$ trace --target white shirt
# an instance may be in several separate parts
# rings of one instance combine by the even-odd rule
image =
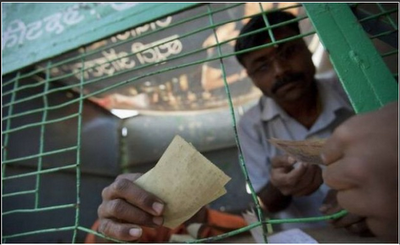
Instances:
[[[248,173],[255,192],[259,191],[267,184],[269,179],[270,159],[278,155],[285,154],[269,143],[267,139],[274,137],[275,138],[287,140],[304,140],[310,138],[328,138],[336,127],[354,114],[353,110],[346,95],[337,79],[325,79],[323,80],[317,80],[317,84],[322,102],[323,111],[309,130],[291,117],[276,104],[274,100],[265,96],[261,97],[259,103],[248,110],[241,119],[238,126],[238,135]],[[319,209],[329,188],[323,183],[319,189],[309,196],[299,197],[293,197],[290,206],[283,211],[277,213],[269,217],[275,219],[300,218],[321,216]],[[281,225],[282,229],[314,227],[324,226],[328,223],[324,221],[322,222],[300,223],[286,223]]]

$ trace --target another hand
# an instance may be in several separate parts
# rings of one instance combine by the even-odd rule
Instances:
[[[286,196],[292,195],[293,196],[302,196],[309,195],[318,189],[322,183],[322,172],[319,166],[305,163],[299,163],[298,167],[294,168],[293,165],[296,161],[292,158],[287,156],[278,156],[271,159],[272,166],[270,174],[271,176],[270,180],[273,185],[282,192]]]
[[[323,174],[324,181],[330,187],[338,190],[337,198],[340,206],[352,213],[366,217],[366,221],[369,227],[374,234],[390,241],[397,241],[398,237],[398,118],[398,103],[393,103],[377,111],[353,117],[338,127],[326,143],[323,150],[322,157],[327,167]]]
[[[367,225],[365,221],[365,218],[354,214],[348,213],[348,214],[340,218],[328,221],[336,228],[344,228],[352,233],[356,234],[360,236],[373,236]],[[323,204],[320,209],[321,213],[325,215],[330,215],[338,212],[344,209],[338,204],[336,196],[337,196],[337,190],[330,190],[327,195],[323,202]]]
[[[132,241],[139,239],[142,233],[142,230],[140,226],[157,227],[161,226],[163,223],[163,219],[162,214],[164,210],[164,202],[157,197],[147,192],[135,184],[134,182],[141,174],[123,174],[118,176],[114,182],[109,186],[103,189],[102,194],[103,201],[98,210],[98,215],[100,222],[98,231],[105,235],[119,240]]]

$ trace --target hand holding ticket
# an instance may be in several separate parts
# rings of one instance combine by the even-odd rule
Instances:
[[[202,207],[218,198],[226,193],[225,184],[231,179],[227,175],[195,149],[191,144],[187,143],[184,139],[177,135],[168,147],[154,168],[149,171],[139,178],[135,183],[147,191],[154,194],[166,202],[166,209],[164,213],[164,226],[171,228],[175,228],[191,217]]]
[[[326,140],[324,139],[311,139],[299,141],[283,140],[278,139],[274,138],[267,140],[272,144],[286,153],[298,161],[308,163],[315,164],[319,164],[323,165],[322,158],[321,160],[320,154],[323,146]]]

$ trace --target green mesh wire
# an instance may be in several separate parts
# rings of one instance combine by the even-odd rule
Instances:
[[[213,4],[202,4],[192,9],[184,10],[191,13],[181,20],[170,25],[136,36],[132,35],[128,38],[116,40],[115,36],[110,37],[108,45],[98,48],[86,45],[77,50],[21,70],[15,73],[3,75],[2,90],[3,108],[2,185],[2,202],[12,202],[13,198],[23,196],[27,201],[22,208],[3,210],[2,217],[15,217],[19,220],[24,214],[30,222],[40,218],[49,219],[49,226],[27,231],[22,225],[20,232],[11,234],[3,232],[3,242],[16,241],[20,238],[50,233],[67,232],[71,237],[71,242],[77,242],[78,232],[91,233],[104,238],[104,236],[81,224],[80,214],[81,196],[82,113],[84,106],[84,101],[110,94],[117,90],[137,84],[145,84],[146,79],[189,67],[194,69],[199,65],[209,62],[218,62],[223,77],[226,105],[231,114],[233,131],[239,154],[240,165],[247,184],[250,188],[256,208],[259,221],[244,228],[213,237],[191,241],[195,243],[212,242],[242,233],[259,226],[263,229],[264,239],[267,243],[268,225],[298,222],[311,222],[338,218],[346,214],[346,210],[336,214],[322,217],[305,217],[301,219],[286,219],[278,220],[268,219],[264,216],[249,178],[236,129],[236,117],[231,88],[227,80],[227,59],[236,55],[232,50],[227,52],[224,48],[228,43],[236,40],[236,36],[220,41],[216,29],[221,26],[231,23],[236,23],[251,16],[236,16],[230,19],[218,19],[219,14],[239,8],[243,3],[223,5]],[[176,40],[190,39],[205,32],[214,35],[214,42],[206,47],[199,47],[152,62],[143,62],[139,65],[131,65],[128,60],[145,52],[150,52],[153,47],[141,47],[139,51],[126,52],[121,55],[111,55],[106,59],[95,64],[89,62],[99,54],[138,41],[149,38],[153,35],[173,28],[185,30],[176,37],[157,44],[165,45]],[[364,4],[349,4],[371,40],[386,40],[397,34],[398,28],[397,20],[392,17],[397,14],[397,8],[389,8],[384,4],[377,4],[372,13]],[[75,173],[74,186],[64,187],[62,182],[54,189],[75,188],[74,197],[67,203],[47,204],[45,193],[41,193],[44,178],[51,173],[62,173],[66,171]],[[69,144],[52,147],[47,131],[49,125],[64,126],[68,123],[71,132],[64,132],[73,136]],[[299,16],[294,20],[300,22],[308,19],[312,12],[305,13],[302,4],[295,3],[287,5],[271,4],[267,10],[262,4],[252,3],[256,5],[261,12],[274,11],[274,9],[299,10]],[[18,137],[27,133],[38,139],[38,147],[20,149],[20,154],[11,153],[10,145],[17,147]],[[311,27],[300,35],[276,42],[273,36],[270,36],[274,42],[239,52],[243,53],[300,38],[310,38],[320,31]],[[58,224],[56,219],[51,221],[52,211],[65,210],[66,215],[70,216],[68,225]],[[397,46],[386,51],[380,55],[388,64],[398,55]],[[366,27],[370,20],[377,20],[384,26],[374,33]],[[50,96],[52,100],[60,91],[70,95],[68,99],[60,100],[56,103],[50,103]],[[96,77],[92,74],[100,73],[100,67],[114,68],[113,72]],[[203,23],[194,30],[184,29],[186,23],[193,22]],[[21,179],[25,179],[31,183],[27,189],[19,188],[18,183]],[[269,31],[286,23],[270,26],[265,18]],[[213,56],[202,55],[215,48],[216,52]],[[396,69],[391,72],[397,81],[397,62]],[[22,174],[14,169],[18,166],[23,168]],[[49,156],[58,161],[48,163]],[[118,69],[123,65],[130,69]],[[335,67],[339,74],[343,71]],[[186,110],[191,105],[185,105]]]

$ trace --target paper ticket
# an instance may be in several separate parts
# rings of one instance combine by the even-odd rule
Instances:
[[[298,161],[308,163],[315,164],[319,164],[323,165],[322,158],[321,160],[320,154],[323,146],[326,140],[324,139],[311,139],[299,141],[282,140],[274,138],[267,140],[272,144],[286,153]]]
[[[168,147],[154,168],[153,168],[134,182],[139,186],[162,199],[166,204],[163,216],[164,218],[164,226],[174,228],[181,224],[190,218],[205,205],[213,201],[227,192],[224,186],[230,179],[226,174],[197,151],[193,146],[177,135]]]

